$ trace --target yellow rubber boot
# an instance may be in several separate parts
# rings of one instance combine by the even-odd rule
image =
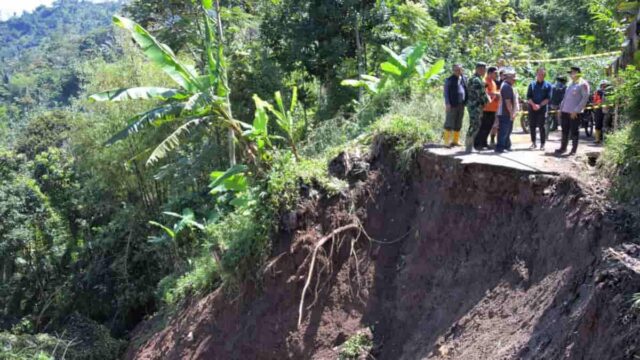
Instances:
[[[452,146],[460,146],[459,142],[460,136],[460,131],[454,131],[453,133],[453,137]]]
[[[600,144],[602,141],[602,131],[596,129],[595,132],[595,142],[596,144]]]
[[[449,130],[446,130],[445,128],[443,136],[443,141],[445,146],[449,146],[450,145],[451,133],[453,133]]]

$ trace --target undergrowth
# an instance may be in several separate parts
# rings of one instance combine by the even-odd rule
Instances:
[[[339,354],[339,360],[349,360],[358,359],[369,354],[373,345],[371,338],[364,333],[358,333],[348,339],[342,346],[342,348]]]
[[[622,204],[636,220],[640,219],[640,71],[630,65],[623,73],[616,87],[614,99],[621,106],[622,112],[617,125],[622,127],[605,138],[605,149],[601,161],[608,177],[612,179],[613,185],[611,189],[612,196]]]
[[[388,114],[387,114],[371,125],[370,133],[374,135],[382,135],[393,138],[395,144],[394,149],[399,155],[398,169],[405,173],[410,167],[417,153],[424,144],[437,142],[440,136],[441,130],[445,115],[444,108],[441,100],[430,94],[416,94],[407,102],[394,102]]]
[[[301,188],[305,188],[320,195],[333,196],[349,186],[346,182],[330,176],[328,172],[328,162],[341,151],[364,152],[375,136],[382,135],[395,139],[395,149],[400,156],[400,169],[409,169],[416,153],[424,143],[437,141],[444,116],[444,107],[437,97],[423,93],[412,95],[410,99],[389,100],[387,113],[375,120],[371,116],[383,113],[382,109],[374,110],[371,105],[351,118],[330,120],[310,133],[308,142],[300,149],[303,154],[317,154],[313,157],[306,155],[297,161],[291,153],[286,151],[274,151],[270,169],[265,179],[254,185],[249,192],[249,201],[205,227],[201,255],[189,261],[188,271],[180,275],[173,274],[163,279],[158,285],[157,296],[165,304],[173,305],[190,295],[205,294],[224,284],[234,288],[247,281],[259,282],[258,273],[270,253],[270,235],[276,232],[280,215],[293,210],[299,201]],[[216,253],[221,255],[218,263],[215,258]]]
[[[55,360],[60,359],[75,360],[116,359],[124,348],[125,341],[114,339],[110,334],[108,329],[94,321],[85,318],[78,314],[73,314],[68,319],[64,333],[54,335],[42,333],[37,334],[0,332],[0,360]]]
[[[607,137],[606,142],[606,150],[603,156],[604,163],[608,166],[607,170],[615,175],[615,181],[613,189],[613,194],[615,198],[626,203],[633,202],[637,202],[640,197],[640,123],[635,123],[631,124]]]

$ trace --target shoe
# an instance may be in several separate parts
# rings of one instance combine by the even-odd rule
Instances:
[[[529,147],[529,149],[534,150],[536,149],[536,144],[535,143],[533,144]]]
[[[576,151],[575,150],[571,150],[568,155],[571,156],[575,155],[576,153]]]
[[[496,152],[494,153],[504,153],[504,150],[498,149],[493,150]]]
[[[560,155],[566,152],[566,149],[558,149],[554,151],[554,154]]]
[[[450,140],[452,132],[453,131],[447,130],[445,128],[443,135],[443,143],[446,145],[451,144]]]
[[[460,146],[460,131],[454,131],[453,134],[453,142],[451,144],[454,146]]]
[[[539,150],[544,151],[545,149],[545,145],[543,144],[541,144],[539,148]]]
[[[461,146],[459,142],[460,136],[460,131],[453,131],[453,137],[452,146]]]

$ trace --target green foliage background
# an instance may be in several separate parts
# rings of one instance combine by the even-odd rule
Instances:
[[[229,166],[227,127],[217,120],[182,133],[167,155],[150,165],[146,162],[154,148],[185,123],[165,117],[109,146],[103,145],[135,115],[167,103],[159,98],[128,102],[91,102],[89,96],[106,90],[139,86],[172,87],[172,78],[145,58],[126,32],[111,26],[111,16],[118,12],[138,22],[174,51],[176,59],[203,74],[208,72],[207,36],[203,13],[216,20],[214,9],[203,10],[199,1],[134,0],[126,4],[57,0],[54,5],[1,23],[0,126],[0,358],[57,358],[56,345],[69,345],[71,359],[115,359],[123,347],[122,339],[145,317],[159,313],[168,314],[189,297],[205,294],[219,288],[234,292],[245,286],[260,287],[260,271],[272,248],[272,235],[283,229],[282,217],[296,207],[302,188],[327,196],[339,194],[348,184],[328,175],[327,162],[342,150],[364,151],[376,134],[395,139],[401,160],[400,170],[408,169],[416,152],[425,142],[438,142],[444,114],[440,88],[451,64],[460,62],[470,68],[473,63],[596,53],[618,48],[625,22],[633,11],[625,0],[520,0],[341,1],[277,0],[222,1],[219,15],[224,29],[224,43],[216,32],[208,45],[223,46],[230,107],[234,119],[242,122],[244,134],[237,135],[240,162],[247,166],[228,181],[217,180]],[[638,71],[631,68],[617,79],[618,99],[626,108],[627,126],[608,139],[607,169],[616,175],[615,195],[624,202],[637,205],[640,162],[638,158]],[[412,68],[394,77],[380,65],[404,59],[418,47],[425,47],[419,60],[425,71],[444,59],[445,69],[426,76]],[[609,59],[580,61],[592,83],[601,79]],[[367,78],[387,82],[375,92],[341,85],[342,80]],[[524,86],[533,76],[537,63],[517,67]],[[564,71],[566,63],[549,66],[551,76]],[[294,86],[297,90],[297,105],[289,110]],[[77,333],[93,334],[71,344]],[[278,118],[278,91],[284,105]]]

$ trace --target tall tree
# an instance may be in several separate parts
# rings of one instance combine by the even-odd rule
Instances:
[[[308,0],[284,0],[277,2],[267,11],[261,29],[261,35],[265,45],[270,48],[278,62],[288,71],[302,70],[320,81],[325,92],[325,101],[332,104],[329,114],[349,102],[354,93],[339,86],[339,80],[358,72],[358,63],[362,67],[359,72],[365,72],[367,63],[366,55],[368,48],[384,42],[383,38],[387,34],[383,31],[389,16],[377,6],[377,0],[320,1]]]

